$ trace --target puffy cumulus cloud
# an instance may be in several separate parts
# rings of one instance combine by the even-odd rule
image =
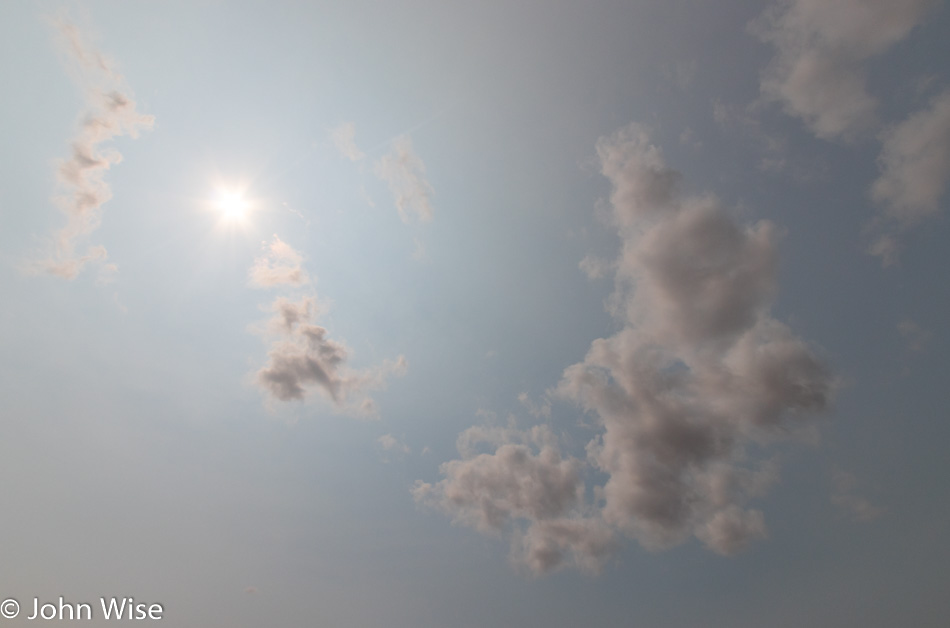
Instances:
[[[776,227],[765,221],[742,225],[712,196],[686,196],[680,189],[681,174],[668,167],[643,127],[631,125],[596,143],[602,171],[611,183],[610,216],[623,245],[612,266],[615,288],[608,307],[622,325],[616,334],[593,342],[584,360],[565,369],[559,383],[548,395],[575,403],[594,419],[600,433],[586,445],[586,461],[561,455],[551,429],[541,426],[528,433],[501,427],[472,427],[458,438],[459,459],[442,464],[443,479],[436,484],[416,483],[415,499],[443,510],[456,521],[490,534],[513,528],[513,557],[538,573],[569,565],[596,572],[616,550],[622,534],[653,550],[670,547],[695,537],[716,553],[731,554],[768,535],[763,512],[748,506],[777,480],[777,464],[751,456],[749,452],[787,437],[811,415],[828,408],[837,382],[813,349],[769,313],[776,291]],[[582,476],[586,469],[607,477],[594,491],[595,500],[586,501]],[[518,398],[532,411],[527,394]]]
[[[393,140],[392,150],[378,161],[375,167],[375,173],[382,180],[386,182],[394,198],[397,209],[402,220],[408,223],[412,215],[424,222],[431,220],[433,214],[430,198],[434,190],[425,177],[425,165],[413,150],[411,140],[407,134]]]
[[[597,144],[603,172],[612,184],[612,212],[623,245],[616,271],[612,309],[625,326],[614,336],[594,341],[584,361],[567,368],[556,392],[594,414],[605,431],[587,447],[590,461],[608,476],[603,492],[603,519],[651,548],[669,547],[695,535],[717,552],[730,553],[766,533],[762,513],[744,508],[775,473],[768,468],[756,470],[744,461],[748,443],[758,439],[779,438],[806,414],[826,408],[836,383],[808,345],[768,314],[775,291],[776,228],[768,222],[740,225],[715,198],[684,196],[678,189],[680,174],[668,167],[642,127],[630,125]]]
[[[879,159],[881,174],[871,187],[872,199],[883,206],[885,220],[902,227],[908,227],[940,212],[940,202],[950,180],[950,90],[946,90],[935,98],[927,109],[916,113],[883,133],[883,147]],[[872,246],[870,252],[882,258],[885,265],[895,263],[897,254],[897,244],[893,235],[883,234]]]
[[[271,243],[264,245],[265,249],[264,254],[258,257],[249,271],[249,280],[251,287],[266,288],[283,285],[298,286],[308,282],[309,278],[306,272],[302,267],[303,256],[275,234]]]
[[[418,481],[411,492],[419,503],[444,511],[457,523],[494,535],[510,532],[512,539],[512,559],[540,574],[570,562],[588,570],[597,570],[611,554],[614,546],[614,535],[600,520],[582,515],[585,488],[581,475],[583,461],[560,453],[556,437],[547,427],[537,426],[525,432],[509,428],[476,426],[461,433],[457,445],[461,458],[444,463],[439,467],[444,479],[434,484]]]
[[[938,1],[930,0],[782,0],[753,22],[750,27],[754,34],[777,49],[777,54],[761,76],[761,91],[766,99],[781,103],[788,114],[801,118],[819,138],[851,137],[874,126],[876,101],[867,91],[864,62],[903,39]]]
[[[515,564],[527,566],[534,574],[544,574],[571,565],[591,574],[600,573],[605,565],[620,547],[616,535],[599,517],[576,517],[534,521],[527,529],[513,536],[511,557]]]
[[[352,161],[358,161],[364,158],[365,154],[358,148],[355,142],[355,128],[354,124],[350,122],[345,122],[330,130],[329,135],[331,141],[341,155],[342,156]]]
[[[76,74],[86,98],[86,109],[82,115],[78,132],[71,142],[70,156],[57,163],[57,177],[61,192],[54,197],[55,204],[66,216],[67,224],[53,235],[52,252],[46,258],[27,264],[28,271],[44,272],[69,279],[75,278],[88,262],[105,262],[109,255],[103,246],[91,246],[84,254],[76,251],[79,241],[97,229],[101,221],[101,206],[112,197],[111,189],[104,179],[105,173],[123,158],[114,148],[103,148],[103,144],[121,136],[137,137],[139,132],[153,127],[154,117],[137,112],[136,104],[129,94],[123,78],[104,55],[90,46],[73,24],[58,18],[53,23],[70,60],[76,67]],[[115,265],[104,265],[107,274],[115,271]]]
[[[267,363],[256,374],[257,383],[274,399],[280,401],[304,400],[310,392],[315,391],[330,401],[336,408],[349,414],[372,417],[377,415],[375,404],[368,393],[385,387],[387,376],[404,374],[407,367],[407,360],[402,355],[395,362],[387,361],[377,367],[360,370],[349,367],[350,349],[344,344],[331,338],[324,327],[314,324],[316,302],[311,296],[295,301],[279,297],[272,305],[273,315],[268,324],[268,332],[276,337],[269,350]]]

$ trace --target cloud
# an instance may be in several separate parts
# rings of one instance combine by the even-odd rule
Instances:
[[[929,0],[782,0],[751,23],[750,29],[759,39],[774,46],[778,52],[761,76],[761,89],[764,99],[780,103],[788,114],[802,119],[814,134],[822,139],[849,138],[876,126],[876,101],[867,91],[864,63],[869,59],[882,53],[906,36],[937,1]]]
[[[915,322],[909,319],[905,319],[898,323],[897,328],[901,336],[904,340],[909,351],[917,353],[923,352],[933,339],[933,333],[922,328]]]
[[[249,280],[251,287],[266,288],[283,285],[298,286],[308,282],[309,278],[302,266],[303,257],[300,253],[284,242],[275,234],[270,244],[265,244],[265,253],[258,257],[249,271]]]
[[[526,392],[523,392],[518,395],[518,400],[525,408],[530,415],[536,418],[550,418],[552,410],[550,400],[545,397],[538,403],[534,402]]]
[[[279,297],[272,305],[273,316],[267,327],[277,338],[270,346],[267,364],[256,373],[257,383],[274,399],[285,402],[303,400],[314,391],[326,398],[337,408],[349,414],[372,417],[377,415],[376,406],[367,392],[384,388],[387,376],[403,374],[407,367],[407,360],[402,355],[394,362],[386,361],[381,366],[360,370],[349,367],[350,350],[344,343],[331,339],[326,328],[314,324],[316,302],[311,296],[295,301]]]
[[[831,502],[851,519],[858,522],[867,522],[878,518],[884,514],[884,509],[874,506],[867,499],[853,494],[857,484],[857,480],[853,474],[839,470],[834,470],[832,477],[832,485]]]
[[[458,523],[495,536],[510,531],[513,539],[512,559],[538,573],[545,573],[563,565],[568,557],[581,568],[596,571],[612,553],[614,534],[600,521],[579,515],[585,490],[581,474],[583,462],[575,458],[561,456],[554,433],[542,425],[526,431],[509,428],[475,426],[460,434],[457,445],[461,458],[444,463],[439,467],[444,479],[435,484],[418,481],[412,490],[415,501],[445,512]],[[487,451],[478,453],[486,445]]]
[[[355,128],[354,124],[350,122],[345,122],[330,130],[329,135],[332,142],[342,156],[352,161],[358,161],[364,158],[365,154],[358,148],[355,142]]]
[[[779,438],[807,414],[825,409],[831,399],[835,381],[811,349],[768,313],[775,291],[777,229],[765,220],[751,225],[740,225],[713,196],[684,196],[677,187],[682,175],[667,167],[643,128],[632,124],[597,144],[603,174],[611,181],[613,218],[623,244],[617,267],[612,309],[625,326],[616,335],[594,341],[584,361],[567,368],[556,392],[596,416],[604,433],[588,446],[589,459],[609,477],[603,489],[605,521],[652,548],[668,547],[695,535],[717,552],[730,553],[766,533],[760,512],[744,509],[745,502],[761,493],[774,471],[744,465],[748,443],[764,438]]]
[[[395,437],[390,434],[386,434],[377,438],[377,442],[385,451],[405,454],[409,454],[411,450],[408,446],[400,441]]]
[[[884,206],[884,217],[903,227],[912,225],[939,212],[941,199],[945,193],[950,176],[950,89],[935,97],[927,109],[917,112],[904,121],[883,133],[883,147],[879,159],[881,174],[871,187],[871,195],[874,201]]]
[[[607,276],[612,270],[612,262],[599,258],[589,256],[585,256],[579,263],[579,267],[589,279],[594,280]]]
[[[397,209],[402,220],[408,223],[412,214],[424,223],[431,220],[433,211],[430,200],[434,190],[425,177],[425,166],[421,159],[415,154],[409,136],[403,135],[393,141],[392,150],[378,161],[375,167],[375,173],[379,178],[387,183],[394,198]]]
[[[295,299],[277,297],[271,305],[272,317],[258,332],[271,340],[267,363],[255,373],[255,381],[275,402],[303,401],[313,392],[325,398],[337,409],[348,414],[367,417],[377,417],[375,403],[368,393],[385,387],[387,378],[392,375],[403,375],[408,367],[404,356],[367,369],[355,369],[349,366],[351,350],[342,342],[332,339],[327,329],[314,323],[321,308],[312,293]],[[303,256],[275,235],[262,256],[257,258],[248,273],[252,287],[300,286],[309,282],[309,277],[302,267]]]
[[[116,149],[101,147],[107,142],[121,136],[137,137],[140,131],[151,129],[155,117],[138,112],[122,77],[102,54],[88,44],[74,25],[60,19],[53,23],[70,60],[78,67],[77,76],[86,98],[86,109],[83,113],[79,130],[71,142],[71,157],[58,161],[57,180],[61,190],[53,200],[67,218],[67,224],[53,235],[52,251],[47,258],[27,264],[29,271],[44,272],[68,279],[74,279],[86,264],[93,261],[104,262],[109,256],[102,245],[92,246],[83,255],[76,252],[78,242],[98,228],[101,221],[102,205],[112,197],[111,189],[104,179],[106,171],[123,159]]]
[[[778,479],[775,462],[751,457],[750,451],[790,436],[810,415],[828,408],[837,382],[812,348],[769,314],[776,291],[777,228],[767,221],[742,225],[711,195],[687,196],[680,191],[681,174],[668,167],[643,127],[630,125],[596,143],[602,172],[611,183],[610,216],[623,245],[613,268],[615,288],[608,307],[623,327],[614,336],[594,340],[584,360],[566,368],[552,396],[576,404],[593,417],[600,432],[586,447],[586,461],[560,455],[553,432],[542,426],[527,434],[501,427],[473,427],[459,435],[460,459],[442,464],[443,480],[436,484],[417,483],[415,498],[442,510],[458,522],[484,532],[499,533],[514,519],[515,556],[539,573],[559,567],[564,562],[595,571],[615,549],[618,533],[636,539],[649,549],[663,549],[696,537],[716,553],[731,554],[768,535],[762,511],[747,507]],[[581,475],[587,469],[607,477],[595,490],[596,503],[585,502]],[[479,452],[478,445],[488,443],[492,450]]]

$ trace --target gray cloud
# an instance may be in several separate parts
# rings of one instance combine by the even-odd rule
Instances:
[[[310,279],[302,266],[303,256],[275,234],[271,243],[265,245],[265,253],[258,257],[249,272],[249,282],[252,287],[267,288],[282,285],[288,285],[295,286],[307,283]]]
[[[587,465],[608,476],[604,485],[595,489],[596,504],[585,503],[580,476],[586,465],[559,453],[552,432],[537,427],[531,439],[506,427],[474,427],[461,434],[458,445],[461,459],[444,463],[439,484],[416,484],[416,498],[483,532],[500,532],[513,518],[524,522],[515,532],[514,556],[540,573],[569,563],[595,572],[615,550],[618,531],[655,550],[672,546],[694,536],[718,553],[732,554],[767,534],[763,512],[747,507],[777,480],[776,464],[749,458],[750,445],[779,441],[829,404],[837,383],[812,349],[769,313],[775,290],[777,228],[765,221],[741,225],[713,196],[686,196],[679,190],[680,174],[668,167],[642,127],[631,125],[596,143],[603,173],[612,184],[610,213],[623,245],[613,267],[615,289],[608,306],[624,327],[613,336],[595,340],[583,361],[566,368],[553,396],[575,403],[593,417],[601,433],[587,445]],[[490,443],[492,452],[478,453],[478,444]]]
[[[327,329],[313,323],[317,303],[311,296],[295,301],[279,298],[271,305],[274,313],[267,327],[277,338],[270,346],[267,364],[256,373],[257,383],[273,398],[279,401],[304,400],[313,390],[330,401],[336,408],[349,414],[372,417],[377,415],[376,406],[367,392],[384,388],[389,374],[402,375],[408,366],[402,355],[394,362],[388,361],[377,367],[360,370],[354,369],[348,365],[351,350],[344,344],[330,338]]]
[[[409,454],[411,450],[408,446],[397,439],[397,438],[390,434],[386,434],[377,438],[377,442],[383,450],[390,452],[405,454]]]
[[[916,352],[923,352],[933,339],[933,333],[924,329],[914,321],[906,319],[898,323],[897,328],[901,336],[904,340],[909,351]]]
[[[83,114],[78,133],[71,142],[71,156],[58,162],[57,177],[61,191],[53,200],[66,217],[67,224],[53,235],[53,251],[47,258],[28,264],[29,270],[48,273],[69,279],[75,278],[86,264],[93,261],[104,262],[108,256],[104,246],[91,246],[84,255],[76,252],[78,241],[96,230],[101,222],[101,206],[112,197],[111,189],[104,179],[105,172],[123,159],[116,149],[103,149],[102,144],[121,136],[137,137],[140,131],[150,129],[155,121],[153,116],[139,113],[122,78],[103,55],[88,44],[74,25],[61,20],[53,22],[70,58],[78,67],[77,75],[86,96],[87,108]],[[115,272],[115,265],[107,265],[106,272]]]
[[[350,349],[343,343],[331,338],[327,329],[314,323],[320,308],[314,296],[304,296],[294,300],[279,296],[271,305],[272,317],[259,332],[272,340],[266,365],[256,372],[256,381],[273,400],[284,402],[305,400],[313,391],[322,396],[340,411],[358,416],[373,417],[377,415],[375,404],[368,393],[385,387],[388,376],[405,374],[408,361],[401,355],[394,361],[385,361],[379,366],[359,370],[349,366]],[[249,273],[251,284],[258,287],[304,284],[309,279],[302,267],[302,255],[275,235],[264,256],[256,260]]]
[[[760,438],[778,438],[805,414],[826,408],[835,383],[815,354],[784,325],[769,316],[769,307],[775,292],[776,228],[766,221],[742,226],[711,196],[686,197],[678,191],[679,173],[667,167],[643,128],[632,125],[597,143],[603,172],[612,183],[612,211],[623,245],[617,265],[613,311],[625,325],[615,336],[594,341],[584,361],[566,369],[557,392],[596,416],[605,432],[587,447],[592,464],[610,476],[603,489],[605,521],[653,548],[668,547],[695,535],[716,551],[730,553],[766,533],[760,512],[743,509],[746,502],[759,493],[763,482],[755,479],[769,469],[756,471],[743,464],[748,443]]]
[[[904,38],[937,1],[931,0],[783,0],[767,11],[750,25],[752,32],[762,40],[775,46],[777,54],[762,75],[761,90],[765,99],[781,103],[788,114],[802,119],[815,135],[823,139],[848,138],[874,127],[876,101],[867,91],[864,63]]]
[[[885,513],[884,509],[875,506],[866,499],[855,494],[857,483],[856,477],[852,474],[839,469],[834,471],[832,475],[832,485],[831,502],[841,511],[854,521],[859,522],[867,522],[878,518]]]
[[[347,158],[352,161],[357,161],[362,159],[365,155],[357,146],[355,142],[355,127],[353,123],[347,122],[339,125],[330,130],[329,135],[332,142],[342,156]]]
[[[411,140],[407,134],[393,140],[392,150],[378,161],[375,167],[375,174],[388,184],[401,219],[408,223],[412,214],[423,222],[431,220],[433,211],[430,200],[434,190],[425,177],[425,165],[413,150]]]
[[[883,133],[883,147],[879,159],[881,174],[871,187],[871,195],[874,201],[883,206],[883,219],[904,229],[938,213],[950,176],[950,89],[935,97],[927,109],[918,112]],[[897,256],[897,242],[893,235],[885,234],[872,244],[871,253],[881,257],[885,265],[895,263]]]
[[[582,460],[561,456],[555,435],[546,426],[537,426],[527,431],[508,428],[475,426],[462,433],[457,444],[461,458],[444,463],[440,469],[444,479],[435,484],[417,482],[412,492],[417,501],[447,513],[456,522],[493,535],[510,532],[512,540],[511,559],[539,574],[570,564],[595,573],[615,550],[615,535],[599,518],[583,516],[584,484],[581,477]]]

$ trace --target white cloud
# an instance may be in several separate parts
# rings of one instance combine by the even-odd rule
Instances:
[[[332,142],[342,156],[352,161],[357,161],[362,159],[366,156],[357,146],[355,142],[355,128],[354,124],[350,122],[345,122],[330,130],[329,135]]]
[[[414,153],[410,137],[404,134],[393,141],[392,150],[378,161],[375,168],[376,175],[388,184],[401,219],[408,223],[412,215],[424,222],[431,220],[433,211],[430,200],[433,190],[425,176],[425,166],[422,160]]]
[[[309,278],[306,272],[302,267],[303,256],[289,245],[281,240],[278,236],[274,235],[271,244],[265,244],[265,253],[258,257],[249,271],[249,280],[251,287],[266,288],[282,285],[288,285],[295,286],[307,283]]]
[[[815,135],[823,139],[849,138],[876,125],[876,101],[867,91],[864,63],[873,56],[880,54],[905,37],[935,4],[935,0],[784,0],[767,11],[750,25],[753,33],[777,49],[777,54],[762,75],[761,90],[766,99],[781,103],[788,114],[802,119]]]
[[[75,278],[86,264],[93,261],[104,262],[109,256],[102,245],[92,246],[83,255],[76,252],[78,242],[100,226],[102,205],[112,197],[111,189],[104,179],[105,173],[123,158],[116,149],[103,149],[102,144],[121,136],[137,137],[140,131],[150,129],[155,121],[153,116],[139,113],[121,76],[104,56],[88,44],[74,25],[58,19],[54,24],[70,59],[79,66],[78,77],[87,101],[79,131],[71,142],[71,156],[58,162],[57,177],[61,191],[53,200],[66,217],[68,223],[53,235],[53,251],[47,258],[28,264],[28,270],[45,272],[69,279]]]

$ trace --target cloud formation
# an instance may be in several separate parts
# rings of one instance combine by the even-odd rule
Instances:
[[[302,266],[303,257],[300,253],[284,242],[275,234],[271,243],[265,245],[265,253],[258,257],[249,271],[249,282],[252,287],[265,288],[283,285],[298,286],[308,282],[309,278]]]
[[[871,198],[883,207],[883,219],[904,229],[940,212],[940,202],[945,193],[950,176],[950,90],[946,90],[930,102],[929,107],[912,115],[882,134],[883,146],[879,159],[881,174],[871,187]],[[893,234],[884,234],[872,245],[871,252],[881,257],[886,266],[896,261],[898,244]]]
[[[679,189],[680,173],[668,167],[642,127],[633,124],[596,143],[602,172],[612,184],[610,215],[623,244],[614,266],[615,287],[609,307],[623,327],[615,335],[594,341],[584,360],[567,368],[552,395],[576,404],[592,417],[602,432],[587,445],[587,464],[608,477],[596,491],[597,505],[583,501],[582,461],[560,455],[551,431],[541,427],[529,437],[497,428],[471,428],[458,439],[461,458],[442,465],[442,482],[416,485],[416,498],[483,532],[500,532],[512,518],[525,523],[513,533],[524,561],[540,573],[557,567],[567,554],[578,567],[602,565],[614,547],[617,531],[654,550],[677,545],[693,535],[717,553],[732,554],[767,534],[763,512],[747,507],[750,501],[763,495],[778,476],[774,463],[749,458],[750,445],[783,439],[810,415],[828,407],[836,382],[814,351],[768,312],[776,291],[776,228],[768,221],[742,225],[712,196],[686,196]],[[494,452],[475,454],[472,441],[492,443]]]
[[[400,356],[394,361],[384,361],[381,365],[365,369],[355,369],[349,366],[350,349],[343,343],[331,338],[327,329],[314,323],[319,309],[315,296],[307,295],[294,300],[279,296],[271,305],[272,316],[262,331],[263,335],[272,339],[267,362],[255,375],[256,382],[274,401],[304,401],[312,392],[322,396],[343,413],[366,417],[378,416],[375,403],[368,393],[385,387],[388,375],[403,375],[408,367],[405,357]],[[302,255],[276,236],[263,257],[256,260],[249,273],[252,285],[259,287],[304,284],[308,277],[301,267]]]
[[[434,191],[425,176],[425,166],[423,162],[413,150],[411,139],[407,134],[394,139],[391,151],[380,159],[375,166],[375,173],[379,178],[387,183],[392,194],[401,219],[407,224],[413,215],[424,223],[431,220],[433,212],[430,198]]]
[[[775,473],[768,467],[757,469],[744,465],[747,444],[758,438],[778,438],[807,413],[820,411],[828,405],[835,384],[828,370],[805,343],[768,314],[775,286],[777,229],[770,222],[740,225],[713,196],[684,196],[679,190],[680,173],[667,167],[643,128],[633,124],[597,142],[602,171],[612,184],[611,205],[615,224],[624,246],[617,264],[613,310],[625,326],[614,336],[594,341],[584,361],[566,369],[557,391],[597,417],[605,432],[587,447],[591,462],[609,477],[604,487],[603,519],[651,548],[676,545],[693,533],[716,552],[731,553],[766,533],[761,513],[744,508],[748,500],[761,494]]]
[[[461,458],[444,463],[439,467],[444,479],[435,484],[417,482],[411,492],[417,501],[446,513],[457,523],[472,527],[484,533],[498,535],[509,530],[513,535],[512,558],[540,574],[561,566],[568,555],[580,567],[596,572],[613,551],[613,534],[602,522],[578,516],[585,489],[581,474],[583,462],[575,458],[561,456],[555,435],[546,426],[537,426],[525,432],[511,428],[488,428],[475,426],[460,434],[457,445]]]
[[[876,101],[867,91],[864,63],[903,39],[937,2],[932,0],[783,0],[768,10],[751,24],[751,30],[761,40],[774,46],[778,52],[761,77],[761,92],[767,100],[780,103],[788,114],[802,119],[814,134],[822,139],[849,138],[876,125]]]
[[[53,235],[53,251],[47,258],[31,263],[30,269],[70,279],[74,279],[86,264],[93,261],[104,262],[108,257],[106,249],[100,245],[89,247],[85,254],[75,252],[79,241],[97,229],[101,221],[102,205],[112,197],[111,189],[104,179],[105,173],[122,159],[121,153],[111,148],[102,148],[103,144],[121,136],[138,137],[139,132],[152,128],[155,117],[138,112],[122,77],[102,54],[90,46],[73,24],[59,20],[53,23],[70,59],[77,67],[76,75],[85,94],[87,108],[83,113],[78,133],[71,141],[71,156],[57,163],[57,178],[61,191],[54,199],[57,206],[66,216],[67,224]],[[106,272],[115,272],[115,265],[105,265]]]
[[[401,442],[397,438],[390,434],[386,434],[377,438],[377,442],[384,451],[404,454],[409,454],[411,450],[406,444]]]
[[[342,156],[354,162],[362,159],[366,156],[357,146],[355,142],[355,125],[351,122],[345,122],[330,130],[329,135],[332,142]]]
[[[857,485],[857,479],[853,474],[840,470],[834,470],[832,477],[831,503],[855,522],[867,522],[878,518],[885,513],[884,509],[873,505],[866,499],[855,494],[854,491]]]

